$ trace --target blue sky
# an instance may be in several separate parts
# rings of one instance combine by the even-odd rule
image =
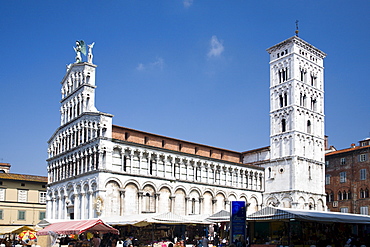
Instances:
[[[370,1],[303,1],[189,0],[57,1],[14,1],[2,1],[0,11],[0,113],[0,161],[12,164],[11,172],[46,176],[47,142],[59,125],[60,83],[66,71],[66,64],[74,63],[74,42],[81,39],[88,43],[94,42],[94,63],[98,65],[97,74],[96,106],[100,111],[114,114],[113,124],[171,137],[237,151],[245,151],[269,145],[269,59],[266,49],[294,35],[295,21],[299,20],[300,37],[328,54],[325,60],[325,97],[326,133],[329,137],[329,144],[340,150],[369,136],[370,47]]]

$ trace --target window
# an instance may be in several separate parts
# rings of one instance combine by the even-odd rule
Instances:
[[[0,220],[3,220],[3,211],[4,210],[0,209]]]
[[[307,122],[307,133],[309,133],[310,135],[311,131],[311,123],[309,119]]]
[[[326,174],[325,177],[325,184],[328,185],[330,184],[330,180],[331,176],[330,174]]]
[[[368,215],[368,206],[361,206],[360,209],[360,214],[363,215]]]
[[[39,203],[44,203],[42,204],[46,203],[46,192],[39,192]]]
[[[346,158],[341,158],[340,163],[341,165],[345,165],[346,163]]]
[[[283,101],[283,97],[284,96],[280,95],[279,96],[280,107],[283,107],[284,105]]]
[[[286,130],[286,120],[284,119],[282,119],[282,132],[285,132]]]
[[[25,215],[26,217],[26,211],[20,210],[18,212],[18,220],[25,220],[26,219]]]
[[[326,167],[330,166],[329,165],[329,161],[327,159],[325,162]]]
[[[340,172],[340,183],[345,183],[346,181],[346,172]]]
[[[360,180],[366,180],[366,169],[361,169],[360,172]]]
[[[332,191],[329,196],[329,200],[330,202],[334,201],[334,194]]]
[[[5,201],[5,190],[7,189],[3,188],[0,188],[0,201]]]
[[[339,190],[338,195],[338,200],[342,200],[343,199],[342,194]]]
[[[191,214],[195,214],[196,202],[194,197],[191,202]]]
[[[367,154],[360,154],[359,157],[359,162],[363,162],[367,160]]]
[[[18,190],[18,202],[27,202],[27,192],[29,191],[25,190]]]
[[[369,192],[367,188],[364,190],[361,188],[360,191],[360,198],[368,198],[369,196]]]
[[[305,69],[301,68],[300,71],[300,79],[302,82],[306,82],[306,77],[307,71]]]
[[[40,211],[39,214],[39,220],[42,220],[46,218],[46,212],[44,211]]]
[[[343,213],[348,213],[348,207],[342,207],[344,208],[340,208],[340,212]]]

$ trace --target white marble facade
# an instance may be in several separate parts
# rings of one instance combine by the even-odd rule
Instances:
[[[47,198],[47,219],[85,219],[97,217],[110,217],[135,214],[171,212],[181,215],[214,214],[222,209],[229,210],[230,201],[246,201],[248,206],[247,212],[252,213],[268,205],[283,207],[320,210],[325,210],[324,179],[324,162],[323,63],[324,53],[297,37],[292,37],[268,49],[270,54],[271,130],[271,142],[269,147],[254,150],[241,153],[233,152],[233,156],[240,155],[237,159],[224,159],[189,153],[170,149],[122,139],[113,138],[112,115],[100,112],[95,107],[95,66],[91,61],[71,64],[62,82],[61,125],[49,140],[48,157],[48,174],[49,184]]]

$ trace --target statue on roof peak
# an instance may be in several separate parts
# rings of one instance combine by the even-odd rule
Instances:
[[[76,59],[75,63],[81,63],[82,61],[81,53],[85,55],[86,57],[86,46],[84,41],[82,40],[78,41],[77,39],[76,43],[76,47],[73,47],[76,53],[75,61]]]

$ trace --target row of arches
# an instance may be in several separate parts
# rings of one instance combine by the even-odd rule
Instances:
[[[103,135],[106,126],[100,124],[99,121],[93,120],[82,120],[60,131],[54,138],[51,142],[48,149],[49,159],[64,152],[90,141]]]
[[[316,198],[303,196],[298,196],[298,200],[294,200],[292,196],[290,195],[282,194],[282,195],[278,197],[274,195],[267,196],[266,203],[267,206],[271,206],[285,208],[292,208],[306,210],[312,210],[325,211],[325,205],[324,201],[320,198]]]
[[[77,117],[84,112],[88,111],[89,109],[89,105],[91,104],[90,99],[90,94],[80,92],[79,94],[72,98],[67,102],[63,102],[63,103],[60,110],[61,116],[61,125],[62,125],[68,122]]]
[[[133,179],[127,179],[123,177],[108,177],[104,183],[104,187],[99,190],[96,186],[95,179],[91,181],[85,181],[78,183],[69,183],[65,186],[48,191],[47,202],[50,207],[48,213],[51,219],[85,219],[89,217],[109,217],[147,213],[159,213],[172,212],[179,215],[213,214],[221,210],[230,210],[230,201],[244,201],[249,205],[248,212],[254,212],[259,210],[262,203],[260,194],[256,194],[243,190],[222,188],[213,186],[207,188],[181,183],[175,186],[165,183],[158,183],[147,181],[143,182]]]
[[[89,84],[90,82],[90,72],[80,71],[77,70],[70,73],[68,78],[65,82],[61,89],[62,99],[66,97],[70,94],[76,89],[80,86],[84,84]]]
[[[102,152],[99,152],[97,144],[96,146],[86,147],[81,150],[75,152],[66,156],[55,159],[49,162],[48,167],[48,177],[49,183],[55,182],[92,171],[96,170],[100,168],[99,166],[102,162]]]
[[[132,174],[139,174],[147,176],[157,177],[188,181],[193,181],[199,183],[214,184],[261,191],[264,189],[264,175],[263,171],[243,166],[199,159],[194,159],[190,157],[182,156],[178,156],[152,151],[148,151],[144,149],[131,149],[130,147],[114,146],[112,153],[112,170]]]
[[[314,87],[321,89],[322,89],[321,76],[321,70],[317,67],[303,59],[297,58],[299,66],[299,78],[296,79],[298,79],[302,82]]]
[[[327,196],[327,198],[326,196],[327,202],[339,201],[346,200],[351,200],[353,196],[351,190],[347,189],[349,190],[339,190],[336,194],[336,198],[333,191],[328,191],[326,192]],[[360,199],[368,198],[370,197],[368,188],[360,188],[359,193],[358,195]]]

